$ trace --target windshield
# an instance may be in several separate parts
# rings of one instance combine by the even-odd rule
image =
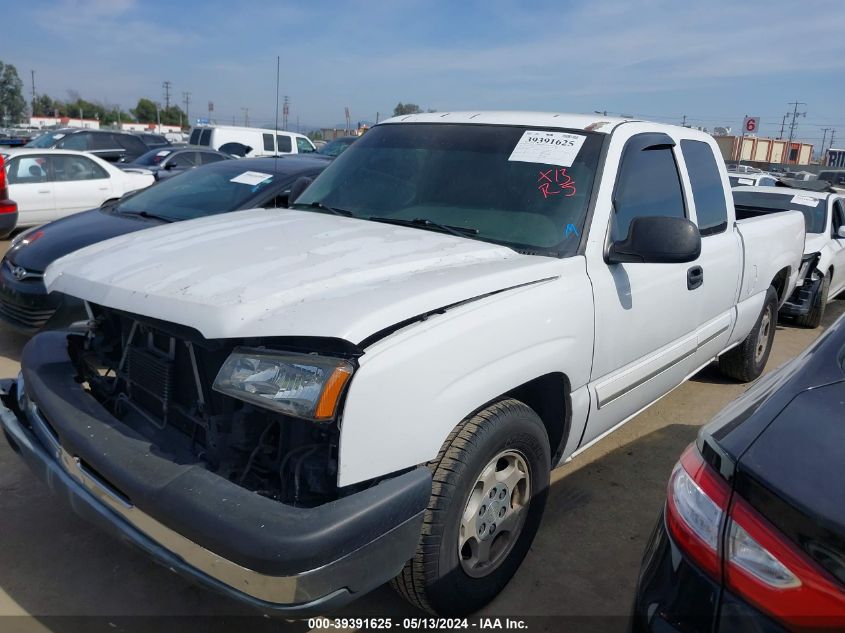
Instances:
[[[147,214],[163,217],[170,220],[185,220],[238,210],[249,201],[274,183],[276,177],[268,172],[251,171],[238,166],[230,167],[223,168],[215,166],[191,170],[141,191],[118,203],[114,208],[118,213]]]
[[[330,142],[318,149],[317,153],[325,156],[336,157],[340,155],[344,150],[348,148],[355,139],[339,139]]]
[[[154,166],[159,164],[173,152],[173,150],[155,149],[142,155],[135,160],[132,164],[144,166]]]
[[[66,135],[63,133],[44,133],[27,143],[24,147],[31,148],[52,148],[59,140]]]
[[[416,224],[431,229],[434,223],[458,229],[472,238],[501,244],[532,253],[561,256],[576,253],[592,189],[602,140],[601,135],[570,130],[529,130],[523,127],[493,125],[408,123],[379,125],[357,140],[297,199],[296,208],[307,209],[319,203],[365,219],[385,219]]]
[[[801,212],[805,218],[805,230],[809,233],[824,233],[826,229],[826,200],[806,195],[796,194],[789,192],[783,194],[771,193],[762,193],[746,191],[734,191],[733,196],[738,218],[742,219],[770,213],[792,210]]]

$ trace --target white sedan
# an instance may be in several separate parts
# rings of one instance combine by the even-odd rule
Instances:
[[[129,192],[147,187],[155,181],[152,173],[125,172],[93,155],[77,151],[46,149],[21,149],[9,152],[5,157],[9,197],[17,203],[19,216],[17,227],[36,226],[81,211],[98,207],[109,200],[116,199]]]

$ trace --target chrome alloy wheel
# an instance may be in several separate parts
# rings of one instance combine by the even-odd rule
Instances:
[[[469,576],[477,578],[484,577],[496,569],[507,556],[516,542],[527,517],[531,491],[529,470],[526,458],[518,451],[506,450],[494,457],[483,469],[468,497],[462,517],[458,538],[458,552],[462,568]]]
[[[759,363],[762,359],[766,351],[768,346],[770,330],[772,325],[771,310],[767,308],[763,315],[757,337],[755,349],[755,363]]]

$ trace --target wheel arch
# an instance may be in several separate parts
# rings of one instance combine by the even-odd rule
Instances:
[[[571,384],[568,377],[563,372],[552,372],[533,379],[503,394],[497,399],[512,398],[524,403],[537,413],[544,425],[548,435],[552,460],[551,467],[558,463],[564,450],[571,428],[572,417],[571,394]]]
[[[778,296],[778,306],[782,306],[787,299],[787,291],[789,284],[789,280],[791,271],[791,267],[785,267],[776,273],[770,285],[774,288]]]

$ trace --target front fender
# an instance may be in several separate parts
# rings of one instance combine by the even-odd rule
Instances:
[[[587,383],[591,367],[594,329],[593,298],[583,257],[561,260],[561,276],[550,280],[517,288],[454,308],[407,327],[367,347],[350,385],[342,415],[338,483],[342,487],[433,460],[452,429],[465,417],[510,390],[537,377],[554,372],[566,374],[573,391]]]

